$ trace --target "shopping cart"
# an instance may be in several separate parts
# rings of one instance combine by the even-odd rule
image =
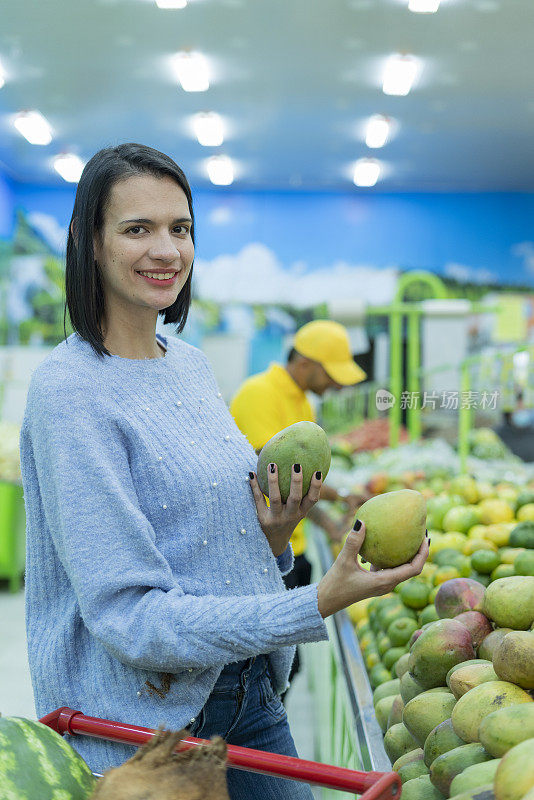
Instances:
[[[287,756],[231,745],[227,745],[227,762],[230,767],[308,783],[314,785],[361,795],[360,800],[395,800],[401,796],[401,782],[397,772],[362,772]],[[73,735],[81,734],[137,746],[144,744],[155,734],[156,730],[88,716],[68,707],[62,707],[42,717],[39,721],[62,735],[66,733]],[[206,740],[188,737],[180,741],[179,750],[207,744]]]

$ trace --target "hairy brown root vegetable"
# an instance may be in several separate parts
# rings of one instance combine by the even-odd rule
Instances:
[[[173,732],[159,729],[155,735],[131,758],[119,767],[108,770],[98,784],[90,800],[229,800],[226,781],[226,763],[227,745],[221,737],[214,737],[206,746],[197,746],[174,753],[179,741],[189,736],[188,730]]]

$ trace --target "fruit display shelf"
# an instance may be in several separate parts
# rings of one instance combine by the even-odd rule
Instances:
[[[402,474],[415,473],[420,479],[423,474],[425,480],[436,478],[444,479],[457,475],[461,472],[460,457],[453,447],[440,437],[368,452],[357,452],[351,455],[351,466],[346,458],[341,457],[334,448],[328,482],[335,486],[349,489],[366,484],[377,474],[386,475],[390,484],[400,483],[395,488],[403,488],[406,484],[401,479]],[[525,483],[534,478],[534,463],[526,463],[514,456],[503,458],[481,458],[473,454],[467,458],[467,470],[469,475],[476,475],[479,481],[508,481],[515,484]],[[384,487],[375,491],[384,491]],[[386,488],[391,491],[391,485]]]
[[[371,753],[381,753],[381,745],[403,783],[403,795],[409,800],[474,800],[524,800],[525,789],[534,789],[534,532],[534,482],[530,470],[507,470],[511,462],[503,461],[501,469],[474,476],[454,473],[437,460],[427,468],[428,449],[418,460],[387,471],[358,474],[359,484],[346,479],[343,486],[354,492],[366,491],[376,498],[401,498],[408,488],[426,500],[426,523],[431,542],[429,557],[420,574],[398,585],[390,594],[361,601],[334,618],[332,640],[345,658],[346,696],[354,701],[344,716],[354,720],[354,748],[361,754],[367,744]],[[411,514],[390,514],[397,522],[389,532],[383,546],[398,534],[404,543]],[[380,728],[384,742],[373,740],[371,747],[358,729],[358,720],[371,718],[369,730]],[[357,687],[369,683],[372,693],[372,707],[356,700]],[[359,642],[355,646],[345,620],[349,616]],[[343,715],[334,705],[330,719],[343,721]],[[320,549],[324,540],[316,535],[313,547]],[[335,557],[343,544],[329,545]],[[363,509],[355,513],[370,526]],[[327,569],[330,563],[323,555],[322,566]],[[522,793],[514,792],[514,782],[518,783]],[[340,690],[332,694],[339,704]],[[324,673],[322,688],[329,677]],[[332,682],[337,672],[331,669]]]
[[[19,590],[25,565],[25,535],[26,519],[22,484],[15,482],[0,481],[0,579],[8,579],[10,592],[15,592]]]
[[[385,772],[391,770],[391,763],[384,749],[382,732],[377,722],[373,704],[373,691],[369,681],[353,625],[346,611],[341,611],[326,620],[330,641],[315,643],[306,648],[306,661],[310,691],[314,701],[315,733],[315,756],[318,760],[358,770]],[[307,554],[312,564],[312,580],[317,582],[330,567],[333,561],[332,553],[323,531],[310,524],[309,546]],[[341,794],[323,794],[323,800],[341,800]]]
[[[20,588],[21,578],[24,572],[25,560],[25,530],[26,524],[20,465],[19,443],[20,431],[20,425],[0,419],[0,579],[8,579],[10,591],[15,592]]]

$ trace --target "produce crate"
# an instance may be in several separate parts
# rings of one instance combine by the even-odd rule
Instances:
[[[384,749],[382,732],[376,719],[373,702],[373,694],[353,626],[346,612],[342,611],[326,619],[330,641],[305,645],[304,655],[309,687],[314,703],[315,758],[353,769],[384,772],[391,772],[391,763]],[[334,561],[325,536],[321,529],[311,525],[306,554],[312,564],[312,581],[318,582]],[[334,793],[329,788],[323,788],[320,800],[341,800],[354,795]]]
[[[17,592],[21,586],[21,579],[24,573],[25,563],[25,535],[26,519],[22,485],[16,483],[0,482],[0,578],[8,579],[10,592]]]

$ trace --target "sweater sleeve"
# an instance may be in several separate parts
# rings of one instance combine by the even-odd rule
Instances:
[[[145,669],[176,672],[186,668],[204,668],[243,659],[289,645],[328,638],[326,626],[317,608],[317,585],[269,595],[240,596],[186,595],[156,544],[156,534],[146,515],[142,513],[129,468],[127,436],[97,393],[77,386],[68,390],[43,380],[30,388],[21,435],[21,460],[29,535],[43,536],[42,526],[50,531],[58,557],[76,595],[84,623],[93,636],[120,661]],[[279,566],[287,566],[287,551],[279,557]]]
[[[277,563],[282,575],[286,575],[293,569],[294,563],[294,555],[290,542],[285,551],[281,555],[277,557]]]

